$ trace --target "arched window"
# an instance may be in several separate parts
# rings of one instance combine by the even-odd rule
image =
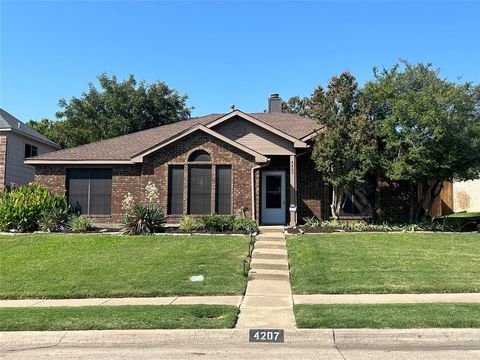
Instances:
[[[190,155],[188,161],[191,162],[211,162],[211,158],[209,154],[206,151],[202,150],[196,150]]]

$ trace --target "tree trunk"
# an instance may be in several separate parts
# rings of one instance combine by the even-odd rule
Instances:
[[[418,185],[415,183],[411,183],[410,186],[410,197],[409,222],[411,224],[415,223],[417,219],[418,207]]]
[[[342,208],[342,202],[344,195],[344,191],[341,189],[334,187],[333,186],[332,196],[332,200],[330,205],[332,214],[332,218],[335,220],[338,220],[341,208]]]

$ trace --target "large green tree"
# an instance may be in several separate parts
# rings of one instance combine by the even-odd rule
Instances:
[[[99,89],[90,82],[87,92],[78,97],[74,97],[69,100],[61,99],[58,103],[62,110],[56,113],[57,121],[52,121],[45,119],[38,122],[30,121],[29,125],[41,133],[57,142],[64,147],[71,147],[118,136],[166,124],[188,119],[190,115],[190,109],[186,105],[187,97],[170,88],[163,82],[159,81],[148,85],[145,81],[137,81],[132,74],[125,80],[119,82],[116,77],[103,74],[98,76]]]
[[[410,222],[416,222],[423,213],[426,218],[436,196],[440,193],[444,181],[473,179],[479,175],[480,167],[480,87],[468,82],[454,83],[441,78],[438,71],[429,64],[420,64],[412,65],[405,61],[381,72],[374,70],[375,80],[367,83],[364,89],[364,95],[371,107],[370,115],[376,122],[381,140],[381,164],[386,177],[399,181],[407,181],[410,185]]]
[[[348,72],[344,72],[338,76],[331,78],[326,91],[320,86],[316,88],[310,99],[311,104],[310,115],[326,127],[318,134],[315,140],[312,157],[315,162],[317,170],[321,172],[324,180],[332,185],[333,191],[331,206],[332,217],[337,218],[344,203],[345,195],[356,188],[360,196],[368,175],[374,171],[377,160],[377,149],[374,124],[367,115],[367,109],[355,77]],[[363,206],[369,206],[366,196],[363,196]]]
[[[310,117],[312,109],[312,101],[310,97],[301,98],[298,96],[293,96],[286,101],[282,101],[282,112],[297,114],[301,116],[306,116]]]

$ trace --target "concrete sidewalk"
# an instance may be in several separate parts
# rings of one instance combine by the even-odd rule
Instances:
[[[457,302],[474,303],[480,303],[480,293],[439,293],[435,294],[430,294],[337,294],[323,294],[301,295],[293,295],[294,304],[387,304],[432,303],[453,303]]]
[[[196,296],[174,297],[150,297],[114,298],[97,298],[75,299],[37,299],[15,300],[0,300],[0,308],[13,307],[70,307],[93,306],[111,306],[134,305],[195,305],[199,304],[216,305],[224,305],[239,306],[243,298],[240,294],[239,296]]]

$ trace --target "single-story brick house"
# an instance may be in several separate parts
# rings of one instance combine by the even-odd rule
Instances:
[[[35,175],[35,171],[34,167],[24,163],[23,159],[43,154],[60,149],[60,146],[28,126],[24,123],[3,109],[0,109],[0,192],[13,186],[26,185],[34,180]]]
[[[36,168],[35,181],[55,192],[66,194],[71,204],[80,209],[82,213],[101,218],[105,221],[118,222],[123,215],[122,200],[129,191],[137,201],[142,201],[145,187],[149,182],[155,183],[159,191],[161,205],[165,211],[168,222],[176,223],[185,215],[218,214],[244,214],[263,224],[295,224],[306,216],[328,218],[330,190],[316,170],[310,156],[312,142],[315,136],[322,128],[316,121],[296,115],[281,112],[281,100],[276,93],[269,98],[268,112],[247,114],[236,109],[226,114],[213,114],[158,127],[119,137],[38,156],[24,161]],[[403,187],[385,182],[376,182],[374,188],[375,213],[380,213],[385,220],[402,221],[408,218],[408,195]],[[349,215],[371,216],[375,214],[353,214]]]

